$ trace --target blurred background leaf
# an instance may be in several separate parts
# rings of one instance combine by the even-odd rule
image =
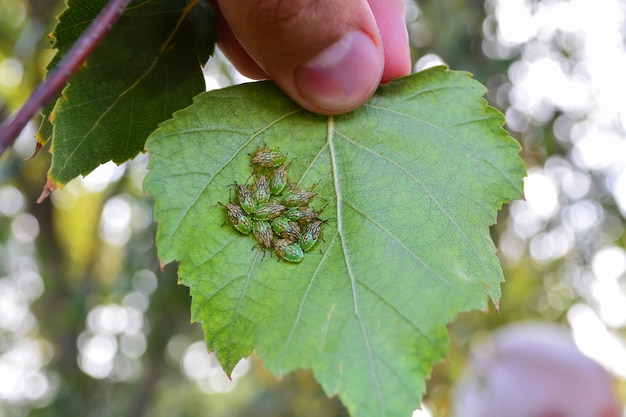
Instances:
[[[80,175],[86,175],[98,166],[110,160],[120,164],[134,157],[143,150],[148,135],[174,112],[191,104],[192,97],[205,90],[199,56],[206,57],[212,53],[215,39],[215,25],[210,13],[205,12],[205,43],[197,46],[194,28],[186,18],[178,25],[187,4],[186,0],[151,0],[132,3],[65,88],[47,118],[53,125],[50,150],[53,156],[49,176],[51,183],[60,187]],[[54,30],[55,46],[64,52],[70,41],[78,38],[82,33],[76,33],[76,22],[89,22],[94,19],[99,9],[95,4],[77,1],[69,3]],[[48,128],[44,122],[38,133],[39,141],[45,143]],[[198,11],[191,14],[198,19]]]
[[[465,312],[449,327],[452,344],[448,362],[437,366],[428,386],[423,416],[450,416],[453,388],[463,372],[471,347],[493,330],[515,322],[533,320],[560,323],[572,329],[577,346],[611,372],[623,403],[626,396],[626,265],[624,223],[626,212],[626,83],[621,82],[626,69],[624,40],[626,11],[621,0],[604,1],[424,0],[407,3],[407,19],[416,70],[445,62],[454,69],[470,71],[489,88],[488,101],[506,113],[509,131],[522,143],[530,176],[526,182],[526,201],[516,202],[502,212],[492,231],[506,275],[499,313]],[[159,270],[155,252],[150,200],[139,191],[147,163],[143,156],[119,168],[106,164],[84,179],[75,180],[41,205],[34,204],[43,184],[50,157],[43,152],[30,161],[21,161],[34,151],[34,124],[0,162],[0,414],[8,416],[107,415],[148,416],[346,416],[337,399],[327,400],[309,373],[296,373],[277,381],[263,370],[263,364],[254,357],[241,363],[232,381],[227,381],[205,351],[199,326],[189,324],[189,296],[185,287],[177,286],[174,266]],[[41,78],[51,55],[46,38],[64,4],[49,0],[0,0],[0,119],[15,111]],[[219,54],[203,68],[208,89],[244,81]]]

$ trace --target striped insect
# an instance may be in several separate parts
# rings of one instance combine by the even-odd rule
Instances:
[[[239,204],[244,211],[248,214],[252,214],[257,208],[257,203],[255,199],[252,191],[249,187],[244,184],[240,184],[234,183],[237,188],[237,192]]]
[[[298,263],[302,261],[304,257],[304,254],[300,246],[296,243],[292,243],[285,239],[278,239],[273,241],[274,250],[278,257],[286,261],[294,263]]]
[[[273,168],[277,167],[283,163],[286,159],[286,155],[281,152],[278,148],[272,148],[264,147],[256,150],[251,156],[251,160],[252,164],[262,168]]]
[[[271,195],[270,191],[270,187],[266,175],[260,175],[255,182],[252,188],[252,193],[258,205],[259,204],[263,204],[267,203],[270,199]]]
[[[284,190],[288,184],[287,171],[291,164],[291,162],[287,165],[280,165],[276,170],[272,172],[269,179],[269,183],[270,191],[272,195],[280,195]]]
[[[262,247],[267,248],[271,248],[274,234],[270,223],[264,220],[252,221],[252,232],[254,236]]]
[[[228,218],[234,227],[237,231],[243,234],[249,234],[252,229],[252,225],[250,219],[246,214],[244,210],[239,205],[228,203],[225,205],[222,203],[217,203],[226,209]]]
[[[309,223],[309,222],[317,219],[321,211],[316,210],[309,206],[303,206],[299,207],[293,207],[286,209],[285,216],[290,220],[302,223]]]
[[[276,234],[282,238],[287,240],[293,243],[297,242],[300,238],[301,234],[300,228],[298,224],[284,217],[278,217],[272,221],[271,225],[273,230]]]
[[[322,228],[324,221],[320,220],[316,220],[309,223],[306,227],[304,231],[301,235],[298,242],[302,250],[306,252],[313,248],[313,247],[317,242],[320,236]]]
[[[284,206],[289,207],[298,207],[307,206],[310,202],[316,195],[310,190],[295,189],[285,192],[281,197],[281,202]]]
[[[272,203],[266,204],[260,204],[252,215],[255,220],[272,220],[282,214],[285,208],[282,204]]]

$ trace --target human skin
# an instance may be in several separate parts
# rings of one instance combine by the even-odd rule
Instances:
[[[404,0],[210,0],[222,14],[218,28],[220,48],[241,73],[253,79],[271,79],[296,102],[308,110],[322,114],[341,114],[352,110],[366,102],[380,84],[411,73],[411,64],[407,33],[404,18]]]

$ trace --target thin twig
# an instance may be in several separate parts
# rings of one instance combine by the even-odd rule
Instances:
[[[28,122],[50,101],[54,98],[65,85],[70,77],[74,74],[114,25],[124,11],[131,0],[110,0],[106,6],[76,42],[57,66],[48,76],[44,82],[39,85],[26,102],[9,122],[0,129],[0,156],[7,148],[13,144]]]

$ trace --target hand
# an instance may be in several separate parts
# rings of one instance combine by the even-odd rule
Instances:
[[[210,0],[223,14],[219,26],[219,46],[239,71],[250,78],[259,79],[270,78],[301,106],[311,111],[322,114],[338,114],[350,111],[364,103],[374,92],[379,84],[410,73],[411,63],[404,14],[404,0]]]

